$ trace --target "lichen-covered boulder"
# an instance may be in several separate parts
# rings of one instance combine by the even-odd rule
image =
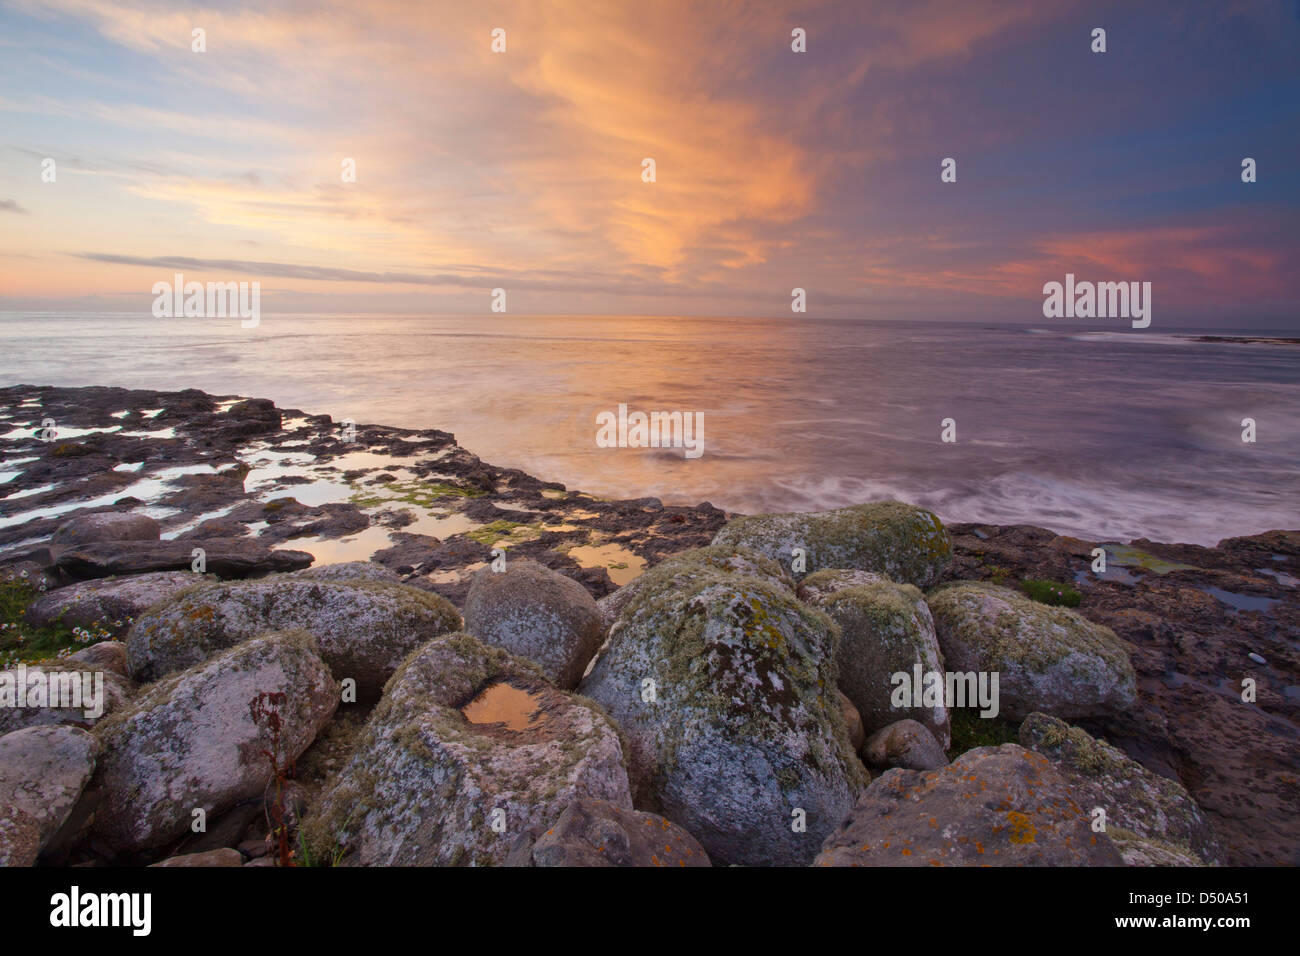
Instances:
[[[1109,628],[1093,623],[1070,609],[1037,603],[1016,590],[984,582],[964,582],[937,587],[927,598],[946,665],[952,671],[998,672],[999,678],[999,704],[1002,715],[1019,720],[1037,710],[1068,718],[1118,714],[1132,707],[1136,699],[1136,679],[1125,644]]]
[[[0,673],[0,735],[29,727],[60,725],[70,725],[88,729],[126,704],[135,689],[134,682],[118,673],[113,667],[68,658],[29,664],[22,663]]]
[[[838,657],[839,686],[858,709],[867,735],[900,720],[913,719],[927,726],[944,749],[951,743],[948,709],[941,698],[925,706],[925,700],[905,691],[894,675],[905,674],[908,688],[913,684],[919,665],[923,686],[925,674],[944,674],[944,664],[931,615],[921,592],[911,585],[901,585],[869,572],[829,570],[809,574],[798,590],[805,601],[829,614],[842,629]],[[896,706],[898,699],[907,703]]]
[[[936,582],[952,554],[951,542],[940,520],[929,510],[894,501],[882,501],[822,512],[743,516],[733,519],[717,533],[712,543],[717,546],[749,548],[789,566],[793,549],[802,547],[806,555],[806,571],[796,573],[796,577],[826,569],[855,569],[880,573],[894,580],[924,587]]]
[[[575,802],[549,827],[530,830],[517,839],[506,862],[506,866],[567,867],[708,867],[710,862],[704,848],[684,829],[658,815],[633,810],[607,801],[587,798]]]
[[[98,641],[68,655],[67,661],[117,674],[124,678],[129,678],[125,644],[114,640]]]
[[[1106,831],[1128,865],[1217,865],[1220,851],[1210,822],[1180,783],[1149,771],[1109,744],[1095,739],[1084,730],[1047,714],[1035,713],[1026,718],[1019,729],[1020,744],[1051,759],[1060,773],[1071,783],[1079,803],[1091,814],[1099,806],[1105,813]]]
[[[878,767],[895,767],[913,770],[935,770],[948,764],[944,750],[931,732],[922,724],[914,720],[906,719],[889,725],[871,735],[862,746],[862,755],[868,764]]]
[[[101,795],[93,830],[116,851],[139,852],[159,847],[189,832],[195,808],[212,818],[244,800],[262,796],[273,775],[272,756],[281,768],[288,767],[311,743],[339,705],[339,690],[310,635],[302,630],[258,636],[144,690],[130,706],[101,722],[92,731],[103,747],[94,784]]]
[[[1069,784],[1046,758],[1014,744],[969,750],[947,767],[931,771],[891,770],[875,779],[842,827],[829,836],[814,863],[825,866],[1118,866],[1124,862],[1105,833],[1093,833],[1088,815],[1076,802]]]
[[[316,580],[346,581],[362,580],[391,583],[401,583],[401,576],[391,569],[372,561],[352,561],[319,565],[290,573],[295,577]]]
[[[420,643],[461,628],[460,614],[444,597],[401,585],[361,580],[336,581],[304,579],[293,574],[197,587],[139,616],[126,639],[131,674],[138,680],[153,680],[209,659],[212,655],[257,634],[272,630],[303,628],[312,633],[337,680],[355,679],[359,699],[374,699],[402,659]]]
[[[152,606],[196,584],[216,582],[216,577],[185,571],[163,571],[136,575],[98,579],[76,583],[48,592],[32,602],[24,613],[25,621],[35,627],[44,627],[58,622],[70,627],[97,628],[114,637],[125,634],[134,619]]]
[[[575,688],[606,637],[600,611],[590,593],[576,581],[535,562],[523,559],[510,561],[504,571],[496,572],[490,565],[475,573],[464,608],[464,630],[482,641],[537,663],[552,682],[565,690]]]
[[[94,770],[99,746],[91,734],[77,728],[60,726],[39,726],[16,731],[0,737],[0,866],[33,866],[41,851],[68,818]]]
[[[501,865],[518,836],[536,826],[550,826],[575,799],[598,798],[631,808],[629,788],[618,731],[597,706],[552,687],[537,666],[461,633],[432,640],[412,653],[393,676],[359,739],[355,754],[310,811],[301,831],[310,859],[362,865]]]
[[[864,782],[864,770],[852,752],[834,685],[837,626],[823,613],[806,607],[779,583],[688,560],[657,566],[614,624],[607,649],[579,689],[609,710],[629,742],[629,765],[641,809],[653,810],[686,828],[717,862],[763,865],[802,865],[810,861],[824,837],[852,806]]]
[[[670,555],[650,570],[658,573],[654,575],[647,572],[598,601],[607,632],[630,601],[643,590],[667,574],[693,567],[704,567],[767,580],[787,589],[794,589],[794,583],[780,563],[765,555],[749,549],[726,546],[711,545]]]

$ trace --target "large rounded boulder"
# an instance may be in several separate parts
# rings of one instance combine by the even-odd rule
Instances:
[[[617,729],[597,706],[552,687],[537,666],[465,634],[453,634],[427,643],[412,654],[393,676],[362,733],[354,754],[309,813],[302,831],[311,862],[369,865],[503,865],[515,841],[535,827],[550,827],[574,801],[591,797],[631,809],[628,779]]]
[[[129,576],[98,579],[76,583],[47,592],[31,603],[24,613],[25,621],[35,627],[44,627],[59,623],[70,627],[97,628],[114,637],[125,633],[134,619],[152,606],[170,598],[186,589],[202,583],[215,583],[216,577],[185,571],[161,571]]]
[[[316,636],[322,656],[338,680],[354,679],[359,698],[374,699],[403,658],[420,643],[461,628],[461,616],[446,598],[406,586],[375,581],[314,579],[279,574],[268,578],[196,587],[138,617],[126,640],[130,671],[137,680],[153,680],[205,661],[220,651],[265,631],[302,628]]]
[[[488,566],[475,573],[464,608],[465,630],[485,643],[498,647],[537,663],[549,679],[562,689],[576,688],[588,664],[606,637],[600,610],[587,590],[578,582],[531,560],[512,560],[501,573]]]
[[[1079,802],[1094,815],[1099,807],[1103,812],[1107,832],[1128,865],[1168,865],[1197,866],[1218,864],[1221,852],[1210,822],[1180,783],[1150,771],[1104,741],[1096,740],[1084,730],[1049,715],[1036,713],[1025,719],[1019,730],[1020,744],[1053,760],[1058,771],[1069,781]]]
[[[893,769],[874,780],[844,825],[828,838],[815,863],[824,866],[1119,866],[1124,862],[1105,833],[1093,833],[1089,814],[1077,803],[1070,785],[1046,758],[1014,744],[973,749],[946,767],[927,772]]]
[[[824,837],[852,807],[864,782],[864,770],[851,749],[836,689],[835,658],[839,629],[824,613],[803,606],[788,589],[769,579],[737,574],[706,559],[693,563],[688,553],[651,570],[612,628],[609,646],[579,689],[608,709],[626,736],[639,808],[657,812],[691,832],[717,862],[756,865],[799,865],[809,863]]]
[[[910,692],[917,676],[944,674],[944,664],[931,615],[921,592],[911,585],[901,585],[869,572],[829,570],[808,575],[798,590],[806,602],[826,612],[841,627],[838,657],[839,687],[858,710],[868,735],[898,721],[911,719],[923,724],[946,749],[950,743],[950,722],[945,700],[936,694],[927,707],[924,697]]]
[[[986,582],[962,582],[937,588],[927,598],[946,665],[950,670],[998,673],[999,707],[1004,716],[1018,720],[1037,710],[1066,718],[1113,715],[1130,709],[1136,701],[1136,679],[1125,644],[1109,628],[1093,623],[1070,609],[1037,603],[1016,590]]]
[[[804,570],[794,572],[796,577],[826,569],[853,569],[880,573],[892,579],[922,587],[936,583],[952,554],[951,540],[938,517],[926,509],[894,501],[882,501],[822,512],[742,516],[733,519],[716,534],[713,545],[749,548],[791,567],[793,550],[802,548],[805,558]]]
[[[103,748],[94,782],[101,800],[93,821],[96,834],[118,852],[142,852],[165,845],[189,831],[197,809],[211,819],[244,800],[262,796],[277,767],[283,771],[304,752],[334,712],[339,702],[338,688],[309,634],[298,631],[256,637],[188,670],[164,679],[143,692],[132,704],[98,724],[93,732]]]

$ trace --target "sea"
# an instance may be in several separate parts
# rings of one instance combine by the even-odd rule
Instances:
[[[276,314],[244,329],[238,319],[155,318],[150,314],[0,312],[0,383],[204,390],[215,394],[270,398],[282,407],[363,423],[447,430],[483,460],[607,498],[656,497],[669,504],[709,503],[732,512],[811,511],[894,497],[928,507],[948,522],[1029,523],[1094,540],[1127,541],[1138,537],[1210,545],[1225,537],[1300,527],[1300,345],[1280,341],[1202,342],[1204,334],[1246,336],[1250,330],[1088,330],[1078,323],[1033,327],[1015,324],[636,316]],[[621,404],[630,412],[681,412],[702,423],[703,454],[690,458],[684,448],[601,447],[598,424],[602,413],[617,415]]]

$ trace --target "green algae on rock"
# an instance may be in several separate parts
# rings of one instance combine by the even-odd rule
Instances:
[[[1067,718],[1120,714],[1136,702],[1136,679],[1125,643],[1110,629],[1091,622],[1069,609],[1037,603],[1018,591],[986,582],[960,582],[943,585],[933,590],[927,598],[946,665],[952,671],[998,672],[1000,711],[1005,716],[1020,719],[1037,710]]]
[[[318,641],[322,655],[338,680],[355,679],[359,699],[374,698],[402,659],[420,643],[461,628],[461,617],[450,602],[438,595],[402,585],[377,581],[312,579],[292,574],[195,587],[153,608],[137,619],[126,640],[131,674],[140,680],[152,680],[200,662],[221,650],[264,631],[300,627],[309,630]]]
[[[339,691],[311,636],[302,630],[260,635],[148,688],[128,706],[100,722],[92,731],[102,748],[94,783],[101,801],[94,820],[95,833],[116,851],[137,852],[158,848],[188,832],[197,807],[213,818],[241,801],[262,796],[273,774],[268,752],[284,767],[305,751],[339,705]],[[259,718],[259,708],[270,707],[277,717]]]
[[[688,830],[716,861],[754,865],[803,865],[811,860],[824,837],[851,808],[865,781],[865,770],[853,754],[836,689],[835,655],[839,629],[828,616],[801,604],[788,589],[772,578],[734,573],[720,551],[707,550],[665,562],[644,576],[610,632],[609,646],[579,689],[609,710],[628,740],[630,769],[640,808],[657,812]]]
[[[911,585],[900,585],[872,572],[825,570],[812,573],[801,583],[798,594],[809,604],[828,613],[840,627],[841,637],[837,658],[839,687],[858,709],[867,736],[899,720],[913,719],[923,724],[946,750],[951,743],[948,711],[943,701],[929,707],[917,706],[895,707],[892,698],[896,686],[892,676],[902,672],[911,680],[917,665],[923,673],[943,673],[944,663],[931,615],[921,592]]]
[[[460,632],[430,641],[413,652],[394,673],[362,733],[353,757],[330,784],[304,821],[302,836],[310,857],[363,865],[501,865],[514,841],[531,827],[552,825],[575,799],[595,798],[632,808],[619,732],[598,706],[550,686],[538,666]],[[467,720],[462,709],[485,688],[502,683],[528,693],[537,701],[537,717],[520,730]]]
[[[1021,745],[1049,757],[1075,789],[1076,798],[1090,814],[1098,806],[1105,812],[1106,830],[1128,865],[1166,865],[1197,866],[1218,863],[1219,850],[1211,824],[1180,783],[1150,771],[1115,748],[1080,729],[1048,714],[1032,713],[1022,722],[1019,733]]]
[[[894,501],[882,501],[822,512],[742,516],[733,519],[715,535],[712,544],[750,548],[789,566],[794,549],[802,547],[806,556],[806,571],[795,572],[795,577],[825,569],[854,569],[881,573],[892,579],[922,587],[936,584],[953,551],[949,537],[938,517],[926,509]]]

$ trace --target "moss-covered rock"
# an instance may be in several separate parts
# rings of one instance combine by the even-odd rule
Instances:
[[[659,587],[665,579],[687,573],[696,568],[708,568],[768,580],[792,591],[795,583],[776,560],[747,548],[711,545],[671,555],[627,584],[597,602],[607,631],[632,599],[647,588]]]
[[[473,578],[465,606],[465,630],[487,644],[499,647],[537,663],[552,682],[564,689],[575,688],[606,636],[599,608],[587,590],[575,580],[527,559],[511,560],[504,571],[497,572],[490,566],[480,569]]]
[[[807,864],[825,836],[852,806],[865,780],[864,769],[852,752],[836,691],[835,656],[839,630],[829,617],[800,603],[790,590],[772,578],[740,574],[712,548],[697,561],[684,556],[656,567],[624,608],[610,634],[609,645],[580,689],[603,705],[618,722],[628,741],[630,765],[640,808],[657,812],[686,828],[717,862],[760,865]]]
[[[906,674],[910,685],[915,679],[915,669],[919,664],[922,674],[943,672],[944,664],[931,615],[921,592],[911,585],[900,585],[873,573],[860,571],[824,570],[810,575],[800,584],[799,593],[807,603],[828,613],[841,629],[838,657],[839,686],[859,710],[867,736],[897,721],[911,719],[922,723],[946,750],[950,743],[949,713],[942,700],[929,707],[912,705],[910,693],[908,706],[894,706],[895,674]]]
[[[1092,623],[1072,610],[1040,604],[1015,590],[985,582],[961,582],[937,587],[927,598],[947,668],[957,671],[997,672],[999,676],[999,704],[1003,716],[1020,719],[1037,710],[1068,718],[1109,715],[1122,712],[1135,705],[1136,680],[1125,644],[1108,628]]]
[[[258,636],[144,690],[132,704],[97,724],[93,732],[102,750],[93,785],[101,795],[93,826],[98,836],[117,851],[140,852],[165,845],[190,830],[194,810],[202,809],[210,820],[241,801],[262,796],[273,775],[272,756],[281,768],[289,766],[311,743],[339,704],[338,687],[318,653],[314,639],[303,630]]]
[[[1074,788],[1078,802],[1091,813],[1097,806],[1105,811],[1106,831],[1128,864],[1133,866],[1194,865],[1218,864],[1220,851],[1210,822],[1180,783],[1149,771],[1117,749],[1091,736],[1083,729],[1046,714],[1034,713],[1025,719],[1019,730],[1021,744],[1050,758]]]
[[[631,802],[621,743],[616,729],[597,705],[553,688],[537,666],[461,633],[432,640],[412,653],[392,677],[363,732],[354,755],[310,811],[301,831],[310,860],[364,865],[502,865],[516,839],[535,826],[549,826],[578,798],[604,799],[630,809]],[[526,713],[500,713],[505,721],[484,722],[484,714],[468,720],[465,709],[484,692],[503,685],[527,700]]]
[[[385,583],[401,583],[401,576],[391,569],[372,561],[351,561],[319,565],[290,573],[295,577],[313,580],[348,581],[363,580]]]
[[[315,635],[322,655],[338,680],[355,679],[360,699],[373,699],[404,657],[420,643],[461,628],[461,617],[450,602],[438,595],[397,584],[358,580],[312,580],[293,575],[276,575],[261,579],[197,587],[151,609],[138,619],[126,638],[131,673],[138,680],[152,680],[196,664],[260,632],[301,627]]]
[[[823,512],[744,516],[733,519],[713,538],[713,545],[749,548],[781,562],[783,567],[789,566],[793,549],[802,547],[806,553],[806,574],[827,569],[854,569],[881,573],[894,580],[925,587],[935,583],[953,553],[949,537],[938,517],[928,510],[895,501],[883,501]]]

